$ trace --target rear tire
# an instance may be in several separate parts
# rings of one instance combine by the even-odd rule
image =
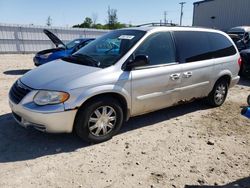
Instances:
[[[222,105],[225,101],[227,96],[228,90],[228,84],[226,80],[225,79],[221,79],[217,81],[214,86],[213,90],[212,90],[207,98],[208,104],[214,107],[218,107]]]
[[[87,103],[80,108],[76,116],[74,128],[77,135],[84,140],[91,143],[98,143],[106,141],[112,138],[116,134],[118,133],[122,125],[123,121],[123,111],[120,103],[116,99],[112,98],[105,97],[101,97]]]

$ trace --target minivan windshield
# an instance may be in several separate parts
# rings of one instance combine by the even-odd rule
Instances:
[[[97,67],[104,68],[108,67],[114,64],[125,54],[143,37],[146,32],[145,31],[135,30],[131,30],[128,29],[124,30],[118,30],[112,31],[99,38],[95,40],[78,51],[71,56],[65,59],[66,58],[62,59],[64,60],[74,63]]]

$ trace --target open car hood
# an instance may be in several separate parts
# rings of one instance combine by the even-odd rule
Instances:
[[[55,35],[53,33],[46,29],[43,30],[43,31],[48,37],[56,46],[57,47],[60,45],[64,46],[66,49],[66,45]]]

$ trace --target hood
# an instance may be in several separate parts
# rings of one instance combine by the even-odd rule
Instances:
[[[43,31],[48,37],[56,46],[57,48],[59,45],[63,45],[66,49],[66,46],[58,37],[48,30],[46,29],[43,30]]]
[[[49,53],[53,53],[59,51],[66,50],[63,48],[51,48],[53,49],[49,49],[43,50],[38,52],[37,55],[43,55]]]
[[[73,82],[83,76],[86,77],[91,74],[102,70],[102,69],[95,67],[88,66],[71,63],[60,60],[56,60],[39,67],[36,68],[28,72],[21,78],[21,82],[31,88],[36,89],[58,90],[59,91],[67,91],[73,88],[71,84]],[[88,83],[87,81],[85,84]]]

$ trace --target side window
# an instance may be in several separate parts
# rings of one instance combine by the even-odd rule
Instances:
[[[149,58],[149,62],[150,66],[153,65],[166,64],[176,62],[175,53],[175,49],[171,35],[169,32],[159,32],[161,33],[157,33],[150,36],[139,46],[135,52],[135,56],[138,55],[147,55]]]
[[[218,33],[209,33],[208,35],[210,40],[213,53],[213,57],[216,58],[228,56],[236,54],[236,50],[235,48],[229,39],[223,35]]]
[[[213,58],[212,57],[212,56],[210,44],[208,39],[207,32],[193,31],[175,31],[174,34],[177,47],[177,50],[180,63],[186,63],[204,60]]]

